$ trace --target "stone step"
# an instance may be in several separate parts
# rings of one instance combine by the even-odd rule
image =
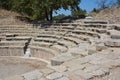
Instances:
[[[45,77],[48,79],[51,80],[56,80],[63,77],[63,75],[62,74],[58,72],[53,72],[55,73],[52,73]]]

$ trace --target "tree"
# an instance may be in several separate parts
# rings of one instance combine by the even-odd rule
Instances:
[[[12,8],[12,4],[13,0],[0,0],[1,8],[3,8],[9,10]]]
[[[97,2],[96,2],[98,5],[100,9],[104,9],[107,8],[107,4],[108,0],[97,0]]]
[[[85,15],[86,14],[86,10],[78,9],[80,10],[72,10],[71,15],[75,17],[79,17],[81,15]]]
[[[51,15],[53,15],[53,11],[56,11],[62,8],[66,10],[68,9],[72,9],[76,10],[80,8],[78,6],[81,0],[1,0],[1,4],[3,5],[2,7],[6,9],[12,10],[20,13],[30,18],[35,19],[46,19],[47,21],[51,21],[53,16]]]
[[[79,7],[78,6],[81,0],[48,0],[50,1],[46,0],[48,2],[44,2],[46,3],[44,7],[46,18],[48,20],[52,20],[52,16],[53,12],[54,11],[58,10],[62,8],[66,10],[70,8],[71,9],[79,9]],[[48,8],[48,6],[49,6],[49,7]]]
[[[100,10],[95,8],[91,11],[94,12],[99,13]]]
[[[117,3],[119,7],[120,5],[120,0],[117,0]]]
[[[53,17],[55,21],[56,20],[59,20],[67,16],[63,14],[59,14],[59,15]]]

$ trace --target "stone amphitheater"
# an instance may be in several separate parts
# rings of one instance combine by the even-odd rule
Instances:
[[[44,24],[44,26],[38,25],[40,26],[28,25],[0,25],[0,80],[120,80],[120,25],[116,24],[111,24],[107,21],[89,20],[77,20],[70,23],[64,23]]]

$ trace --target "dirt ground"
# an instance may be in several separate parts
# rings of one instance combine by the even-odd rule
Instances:
[[[36,69],[36,68],[29,64],[22,63],[24,64],[20,63],[11,63],[7,64],[9,63],[6,64],[5,62],[3,63],[0,62],[0,78],[3,79],[7,77],[8,77],[16,75],[25,74],[23,73],[29,72],[35,69]]]

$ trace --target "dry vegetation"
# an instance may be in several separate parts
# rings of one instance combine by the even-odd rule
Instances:
[[[120,12],[120,8],[107,8],[103,10],[102,10],[98,13],[99,12],[95,13],[97,12],[92,12],[87,15],[90,16],[91,16],[98,20],[109,20],[110,22],[120,24],[120,14],[119,16]],[[27,21],[23,18],[23,19],[18,18],[18,17],[22,17],[23,16],[19,14],[14,12],[9,11],[2,9],[0,9],[0,25],[17,25],[26,24]]]
[[[25,24],[25,22],[20,20],[21,19],[16,18],[22,15],[19,14],[14,12],[13,12],[2,9],[0,9],[0,25],[16,25]]]
[[[120,24],[120,8],[107,8],[103,10],[102,10],[98,13],[97,14],[95,13],[89,14],[93,16],[94,14],[95,19],[100,20],[108,20],[113,23],[117,23]]]

